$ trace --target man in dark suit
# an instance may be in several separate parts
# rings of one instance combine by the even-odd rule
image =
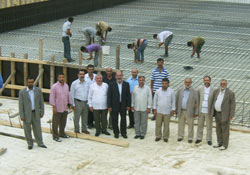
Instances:
[[[37,142],[39,147],[46,148],[47,148],[44,144],[42,138],[41,124],[40,119],[43,117],[44,113],[44,101],[42,93],[40,88],[33,86],[34,82],[34,78],[29,78],[28,77],[27,82],[28,87],[20,91],[19,96],[19,109],[20,117],[23,122],[24,126],[24,130],[25,136],[28,144],[28,148],[30,151],[33,147],[33,141],[31,133],[31,125],[33,130],[33,131],[36,141]]]
[[[118,116],[120,113],[121,119],[120,125],[121,135],[125,138],[127,138],[126,125],[126,111],[129,110],[130,110],[131,102],[130,90],[129,85],[127,82],[123,81],[123,76],[122,72],[117,72],[116,75],[116,81],[109,84],[108,95],[108,109],[111,113],[112,119],[113,130],[115,137],[115,138],[119,138]]]

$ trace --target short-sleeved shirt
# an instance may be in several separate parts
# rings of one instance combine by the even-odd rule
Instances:
[[[154,92],[158,89],[162,87],[162,79],[167,78],[169,79],[169,73],[167,69],[163,68],[162,67],[162,71],[160,73],[157,66],[152,72],[151,77],[151,81],[152,79],[154,81],[153,86],[153,92]]]
[[[157,36],[157,40],[158,38],[161,43],[164,42],[165,39],[169,37],[169,36],[173,34],[171,31],[162,31],[164,32],[160,32]]]
[[[97,24],[98,28],[97,26],[97,31],[99,26],[99,29],[101,29],[101,31],[107,31],[109,26],[108,23],[107,23],[103,21],[99,21]]]
[[[197,38],[192,38],[191,42],[193,43],[194,48],[198,48],[199,46],[203,45],[205,41],[204,38],[200,37],[195,37]]]
[[[97,30],[92,27],[86,27],[82,29],[84,31],[82,32],[86,32],[91,36],[89,37],[94,37],[95,36],[97,31],[95,31]]]
[[[132,75],[131,77],[128,78],[127,81],[129,83],[130,87],[130,92],[132,95],[133,90],[136,85],[138,85],[139,81],[138,83],[138,77],[135,78],[137,79],[133,79]]]
[[[98,51],[102,49],[100,45],[96,44],[92,44],[87,46],[86,47],[88,53],[95,51]]]
[[[63,24],[62,29],[62,36],[64,37],[69,36],[66,32],[69,28],[70,30],[71,22],[67,21]]]

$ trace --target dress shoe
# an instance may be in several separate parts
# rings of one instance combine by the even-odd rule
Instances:
[[[107,135],[111,135],[109,132],[105,131],[101,133],[103,133],[103,134]]]
[[[28,146],[28,150],[31,150],[33,147],[34,146]]]
[[[71,138],[69,136],[65,135],[61,136],[58,137],[65,138]]]
[[[118,139],[119,138],[119,134],[115,134],[114,137]]]
[[[222,146],[221,144],[217,144],[213,146],[214,148],[218,148]]]
[[[57,138],[52,139],[57,142],[62,142],[62,140],[61,139],[56,137]]]
[[[112,126],[107,127],[111,130],[113,130]]]
[[[193,141],[192,140],[188,140],[188,143],[192,143]]]
[[[164,142],[168,142],[168,139],[166,138],[165,137]]]
[[[142,141],[145,137],[146,136],[140,136],[140,138]]]
[[[131,125],[130,125],[126,128],[130,129],[135,127]]]
[[[207,144],[211,146],[212,145],[212,141],[208,141]]]
[[[178,138],[177,141],[180,142],[184,139],[181,138]]]
[[[97,137],[101,134],[98,132],[94,135]]]
[[[90,132],[86,130],[87,131],[82,131],[82,133],[86,134],[90,134]]]
[[[157,142],[161,140],[161,138],[155,138],[156,143]]]
[[[122,134],[122,137],[126,139],[128,138],[126,134]]]
[[[37,147],[46,148],[48,147],[44,145],[40,145]]]
[[[199,144],[201,141],[202,140],[197,140],[196,139],[195,144]]]
[[[220,149],[222,151],[228,149],[226,147],[222,146],[218,149]]]
[[[136,139],[142,137],[140,135],[136,135],[134,138]]]
[[[88,128],[91,129],[95,128],[94,124],[90,124],[89,123]]]

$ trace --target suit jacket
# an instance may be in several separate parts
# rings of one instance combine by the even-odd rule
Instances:
[[[23,118],[24,118],[24,122],[30,123],[31,121],[32,113],[32,109],[31,102],[27,89],[27,87],[19,92],[19,109],[20,117]],[[35,112],[35,116],[36,120],[40,120],[41,115],[44,115],[44,102],[43,95],[40,88],[36,87],[34,87],[34,100]]]
[[[191,87],[189,97],[187,103],[187,113],[188,117],[194,117],[195,114],[198,115],[198,98],[197,91],[192,88]],[[180,117],[182,108],[182,101],[184,93],[184,88],[177,90],[176,99],[176,111],[177,117]],[[196,104],[196,108],[195,106]]]
[[[115,81],[116,82],[112,82],[109,84],[108,93],[108,98],[107,96],[108,102],[107,100],[108,108],[110,108],[111,107],[113,112],[114,111],[117,112],[121,110],[126,110],[126,108],[131,106],[131,97],[129,85],[127,82],[123,81],[122,85],[122,89],[121,102],[120,101],[120,95],[117,82]]]
[[[226,88],[225,91],[224,97],[221,106],[221,110],[222,122],[224,121],[228,121],[230,117],[234,117],[235,113],[235,107],[236,105],[235,100],[235,96],[234,92],[233,92],[228,88]],[[220,92],[220,89],[216,89],[214,92],[213,99],[213,104],[212,111],[213,117],[215,114],[215,103]]]
[[[212,106],[213,100],[214,88],[210,86],[210,89],[208,99],[208,115],[211,116],[212,116]],[[199,106],[198,110],[199,109],[198,111],[200,116],[200,114],[202,109],[202,103],[204,99],[204,86],[201,86],[198,90],[198,96]]]

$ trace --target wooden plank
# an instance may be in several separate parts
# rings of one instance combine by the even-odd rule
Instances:
[[[43,60],[43,38],[40,38],[39,41],[39,60]]]
[[[0,59],[0,73],[2,76],[2,61]],[[0,58],[2,54],[1,50],[1,46],[0,48]]]
[[[0,151],[0,155],[3,155],[7,150],[7,148],[1,148]]]
[[[69,136],[73,138],[75,138],[87,140],[94,141],[107,144],[123,147],[129,148],[129,143],[121,140],[113,139],[98,137],[93,136],[88,134],[78,134],[71,131],[66,131],[65,133]],[[0,125],[7,126],[11,126],[9,122],[4,120],[0,120]],[[51,134],[50,128],[48,128],[42,127],[42,132]],[[12,127],[17,128],[21,128],[20,124],[12,122]]]
[[[24,71],[24,86],[27,86],[28,70],[28,63],[24,63],[24,67],[22,68],[24,68],[23,73]],[[24,54],[24,59],[28,59],[28,54],[26,54],[28,53]]]
[[[68,78],[67,73],[67,67],[63,67],[64,81],[66,84],[68,81],[67,76]],[[67,59],[65,58],[63,61],[63,63],[67,63]]]
[[[11,74],[5,82],[4,82],[3,86],[0,90],[0,96],[8,84],[12,79],[13,76],[15,76],[15,72],[12,72]]]
[[[102,68],[102,56],[103,54],[101,50],[97,53],[99,54],[98,57],[98,67],[101,68]]]
[[[116,50],[116,69],[120,69],[120,45],[117,45]]]
[[[43,71],[44,73],[43,65],[41,64],[39,64],[39,72],[41,72],[39,79],[39,88],[42,88],[43,86]]]
[[[79,51],[79,65],[82,65],[82,53],[83,52]]]
[[[21,90],[27,87],[25,86],[17,85],[7,84],[5,88],[14,89],[19,90]],[[41,88],[41,91],[44,93],[48,93],[49,94],[50,93],[50,89]]]
[[[50,87],[54,84],[55,80],[55,66],[51,65],[50,68]],[[55,60],[55,55],[52,55],[51,58],[51,62],[54,62]]]
[[[13,61],[11,61],[11,74],[15,72],[15,62]],[[15,82],[15,76],[12,76],[11,80],[11,84],[13,84],[14,86]],[[14,97],[15,97],[15,90],[13,89],[11,89],[11,96]],[[15,57],[15,53],[11,53],[11,57],[14,58]]]
[[[24,140],[26,140],[25,136],[22,136],[8,133],[2,132],[0,132],[0,136],[1,135],[5,136],[19,139]],[[34,139],[32,140],[35,142],[36,142]]]

